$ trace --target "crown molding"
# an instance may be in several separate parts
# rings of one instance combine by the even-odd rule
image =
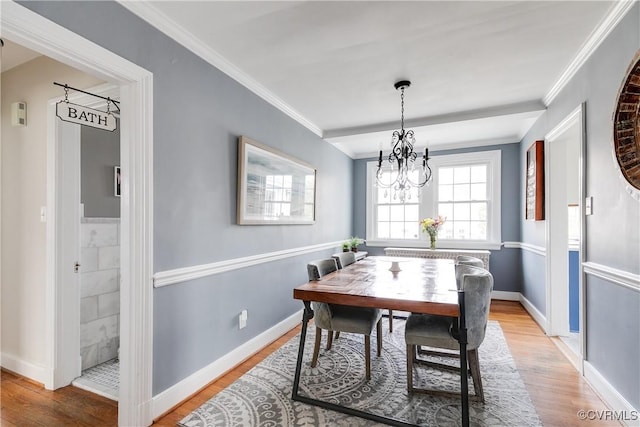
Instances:
[[[323,132],[319,127],[295,110],[269,90],[238,68],[217,52],[206,45],[186,29],[179,25],[146,1],[139,1],[117,0],[119,4],[157,29],[230,77],[305,127],[318,136],[323,137]]]
[[[545,106],[549,106],[560,92],[568,83],[574,77],[577,72],[618,24],[636,2],[636,0],[619,0],[612,8],[609,13],[594,30],[587,39],[580,50],[545,96],[543,99]]]

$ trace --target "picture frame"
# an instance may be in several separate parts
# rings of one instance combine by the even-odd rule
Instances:
[[[114,166],[114,196],[119,197],[121,196],[121,171],[120,166]]]
[[[534,142],[529,148],[526,153],[526,195],[525,218],[528,220],[544,220],[544,141],[539,140]]]
[[[315,223],[316,169],[309,164],[245,136],[239,136],[238,144],[237,225],[311,224]]]

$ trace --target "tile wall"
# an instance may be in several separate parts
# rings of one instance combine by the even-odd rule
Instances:
[[[119,345],[120,284],[120,218],[82,218],[81,229],[81,335],[80,342],[82,361],[82,371],[103,362],[116,358]]]

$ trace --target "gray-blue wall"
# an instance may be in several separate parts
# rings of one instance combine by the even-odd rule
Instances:
[[[593,197],[593,215],[586,217],[586,261],[637,275],[640,271],[640,203],[626,191],[613,157],[613,118],[619,90],[628,69],[640,46],[640,6],[636,4],[553,101],[522,142],[520,149],[520,163],[524,163],[526,150],[533,141],[543,138],[582,102],[586,102],[586,194]],[[586,305],[586,323],[585,328],[587,344],[586,358],[623,397],[636,408],[640,408],[640,292],[591,275],[587,275],[585,283]],[[541,312],[545,313],[545,279],[535,272],[545,271],[545,257],[523,253],[523,266],[524,272],[523,293]],[[523,242],[545,247],[544,221],[521,221]]]
[[[286,249],[342,240],[351,235],[353,163],[351,159],[226,75],[129,12],[116,2],[24,2],[23,5],[152,72],[154,77],[154,271],[157,272]],[[302,308],[292,297],[292,287],[307,281],[306,264],[309,259],[330,255],[332,249],[156,289],[154,293],[154,358],[153,391],[155,395],[219,358]],[[313,165],[317,170],[316,221],[315,225],[277,226],[236,226],[237,138],[245,135]],[[248,309],[248,328],[238,330],[237,317],[242,309]]]
[[[519,220],[521,213],[521,202],[519,194],[519,179],[521,168],[519,160],[520,152],[518,144],[505,144],[469,149],[462,149],[437,151],[429,150],[432,157],[443,155],[456,154],[494,150],[501,150],[501,195],[502,241],[520,241],[520,231]],[[491,250],[490,269],[495,279],[494,290],[520,292],[522,275],[519,249],[502,248],[501,250]],[[366,234],[366,163],[377,159],[356,159],[354,169],[354,203],[353,214],[354,232],[363,238]],[[365,247],[370,254],[384,254],[383,247]]]

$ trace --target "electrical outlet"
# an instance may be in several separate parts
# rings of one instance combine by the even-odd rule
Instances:
[[[242,329],[246,327],[247,323],[248,313],[247,315],[247,310],[242,310],[242,311],[239,316],[239,329]]]

